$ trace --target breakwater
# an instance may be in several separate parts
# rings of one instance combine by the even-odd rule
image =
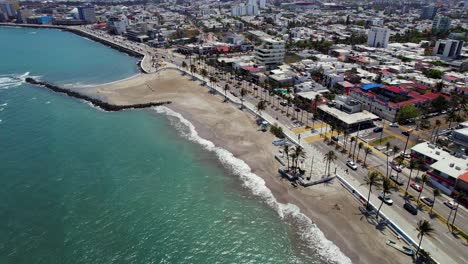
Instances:
[[[25,79],[26,82],[37,86],[41,86],[49,89],[55,92],[62,93],[75,98],[84,100],[91,103],[95,106],[107,111],[118,111],[126,109],[133,109],[146,108],[164,105],[172,103],[170,102],[172,101],[152,102],[139,104],[121,105],[112,104],[108,103],[96,98],[68,89],[64,88],[42,81],[35,80],[34,78],[29,77]]]

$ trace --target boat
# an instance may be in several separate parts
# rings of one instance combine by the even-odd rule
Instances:
[[[395,241],[389,240],[385,243],[388,245],[398,250],[407,255],[412,256],[416,253],[415,252],[412,248],[406,246],[398,245]]]

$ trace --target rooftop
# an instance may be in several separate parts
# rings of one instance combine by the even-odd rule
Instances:
[[[325,112],[333,116],[348,125],[356,124],[365,121],[374,120],[379,118],[379,117],[367,111],[365,111],[349,114],[338,109],[333,107],[329,107],[328,105],[322,105],[318,108]]]

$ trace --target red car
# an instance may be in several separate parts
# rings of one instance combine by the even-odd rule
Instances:
[[[412,188],[419,192],[423,191],[422,190],[422,186],[419,185],[414,182],[413,181],[410,185]]]
[[[398,172],[402,172],[402,171],[401,167],[397,164],[396,163],[392,163],[391,165],[392,169]]]

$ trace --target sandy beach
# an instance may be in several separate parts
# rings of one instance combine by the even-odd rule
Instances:
[[[385,245],[386,239],[395,239],[388,230],[380,231],[363,216],[359,209],[359,204],[337,181],[328,185],[320,185],[307,188],[295,188],[288,182],[280,178],[277,170],[280,165],[273,157],[279,150],[270,143],[275,139],[271,133],[258,131],[253,115],[247,111],[242,111],[236,106],[230,103],[224,103],[221,95],[210,94],[207,89],[198,82],[192,81],[190,76],[184,75],[175,70],[166,70],[153,74],[140,75],[118,82],[91,88],[76,88],[89,95],[96,96],[113,104],[134,104],[155,101],[173,101],[168,107],[181,114],[195,126],[200,136],[229,151],[236,157],[243,160],[251,167],[252,171],[263,179],[278,201],[284,204],[291,203],[297,205],[303,214],[307,215],[320,228],[327,238],[337,245],[343,253],[351,259],[353,263],[410,263],[412,259]]]

